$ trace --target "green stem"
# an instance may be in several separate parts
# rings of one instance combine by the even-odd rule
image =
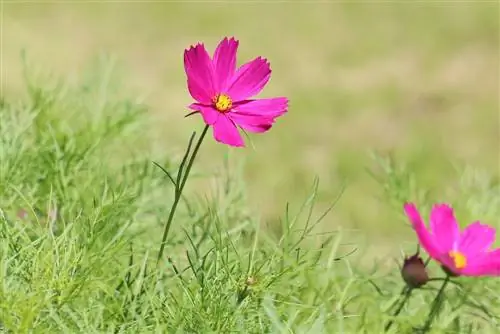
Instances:
[[[177,184],[174,199],[164,231],[160,248],[157,259],[157,265],[162,257],[165,247],[167,238],[172,224],[173,218],[177,208],[177,206],[182,196],[182,192],[187,181],[191,169],[200,147],[208,130],[209,126],[206,125],[201,135],[196,144],[193,152],[191,156],[187,165],[180,184],[181,185]]]
[[[400,295],[404,295],[398,307],[395,311],[392,316],[392,318],[387,324],[384,329],[385,333],[386,332],[390,329],[394,322],[394,318],[398,316],[401,312],[404,306],[410,298],[414,288],[413,288],[409,286],[405,286],[402,291]]]
[[[434,300],[430,311],[425,324],[422,330],[422,333],[426,333],[430,330],[432,323],[436,317],[439,312],[440,308],[442,304],[443,296],[444,291],[447,285],[450,281],[450,277],[451,276],[447,275],[443,282],[443,283]]]

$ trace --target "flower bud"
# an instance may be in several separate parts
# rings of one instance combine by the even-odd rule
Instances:
[[[423,261],[418,253],[409,257],[405,258],[401,273],[404,280],[410,287],[414,288],[418,288],[424,285],[429,281],[429,277],[427,272],[426,267]]]

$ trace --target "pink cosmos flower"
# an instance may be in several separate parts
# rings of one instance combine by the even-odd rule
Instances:
[[[212,126],[215,139],[219,142],[238,147],[245,146],[237,126],[248,131],[258,133],[264,132],[270,129],[276,118],[284,114],[288,107],[288,99],[284,97],[261,99],[251,99],[261,91],[269,80],[271,75],[270,65],[265,58],[258,57],[236,69],[236,55],[239,42],[233,38],[229,39],[226,37],[219,43],[211,59],[203,44],[192,46],[184,52],[184,63],[189,92],[197,102],[190,105],[189,108],[201,114],[205,123]]]
[[[405,212],[412,224],[421,245],[432,258],[440,263],[447,272],[453,275],[476,276],[500,276],[500,249],[491,250],[491,247],[495,240],[496,230],[492,227],[476,222],[472,223],[462,231],[458,225],[452,208],[446,204],[437,204],[433,206],[430,216],[430,226],[427,228],[414,204],[408,202],[404,207]]]

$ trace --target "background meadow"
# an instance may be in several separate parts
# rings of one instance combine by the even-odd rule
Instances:
[[[397,265],[402,253],[415,250],[416,240],[402,213],[402,202],[414,200],[427,209],[434,201],[452,202],[462,223],[480,220],[500,228],[499,164],[500,160],[499,77],[500,67],[498,2],[388,2],[384,3],[254,2],[122,2],[2,2],[1,90],[2,128],[0,207],[10,226],[3,247],[1,308],[10,312],[2,321],[4,327],[21,333],[36,324],[43,330],[94,332],[176,330],[184,328],[187,332],[223,332],[244,328],[249,332],[288,331],[317,333],[379,331],[385,311],[399,292]],[[239,64],[259,55],[269,58],[274,75],[261,96],[288,96],[291,108],[267,135],[253,135],[247,149],[231,149],[206,138],[185,193],[188,201],[176,218],[163,270],[170,280],[174,268],[191,267],[192,282],[175,281],[175,292],[161,290],[145,278],[116,298],[116,278],[133,276],[126,266],[130,254],[136,254],[131,267],[139,278],[152,267],[172,196],[170,185],[152,160],[175,172],[192,130],[203,130],[200,117],[184,118],[190,101],[181,56],[186,47],[202,40],[211,53],[222,36],[234,36],[240,40]],[[442,326],[465,332],[479,330],[495,332],[496,327],[488,316],[459,318],[452,305]],[[266,295],[243,310],[226,305],[236,291],[245,291],[245,277],[260,267],[258,292]],[[20,210],[26,210],[26,221],[41,219],[57,208],[57,237],[49,237],[27,223],[15,223]],[[471,285],[477,299],[494,311],[499,309],[494,287]],[[428,295],[420,296],[407,312],[415,322],[425,316]],[[314,228],[304,240],[293,230],[313,224]],[[300,258],[298,242],[307,250],[326,244],[318,254],[314,250]],[[164,306],[153,295],[190,307]],[[212,248],[218,250],[214,259],[200,255]],[[197,295],[195,284],[206,288],[207,295]],[[355,250],[348,262],[334,261]],[[337,198],[333,210],[314,224]],[[18,278],[32,272],[31,282]],[[216,267],[195,266],[198,260]],[[47,295],[47,286],[59,292]],[[303,214],[294,220],[304,202]]]

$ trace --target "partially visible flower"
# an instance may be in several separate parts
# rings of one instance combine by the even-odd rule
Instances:
[[[410,287],[414,288],[418,288],[424,285],[429,281],[429,277],[424,263],[418,253],[416,254],[405,258],[401,273],[404,280]]]
[[[404,207],[405,212],[412,224],[420,243],[425,250],[432,258],[440,263],[445,271],[452,275],[475,276],[500,276],[500,249],[490,249],[495,240],[496,230],[492,227],[478,222],[474,222],[461,231],[455,218],[453,210],[448,204],[437,204],[433,206],[430,216],[430,226],[427,228],[414,204],[408,202]]]
[[[212,58],[208,54],[203,43],[192,46],[184,52],[184,63],[189,92],[197,102],[190,105],[189,108],[201,114],[206,124],[212,126],[215,139],[219,142],[233,146],[245,146],[237,126],[245,130],[258,133],[265,132],[271,128],[276,118],[287,112],[288,104],[288,99],[283,97],[260,99],[251,99],[262,90],[269,80],[271,75],[270,65],[265,58],[258,57],[236,69],[236,55],[239,42],[233,38],[224,38],[217,47]]]

